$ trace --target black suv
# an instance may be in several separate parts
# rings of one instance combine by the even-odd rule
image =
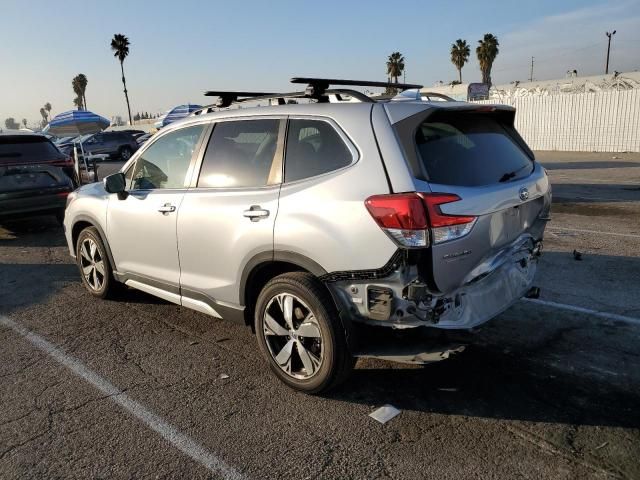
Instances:
[[[15,216],[49,213],[55,214],[60,222],[63,218],[67,196],[75,188],[72,179],[74,172],[72,159],[58,150],[49,139],[41,135],[18,132],[0,133],[0,219]]]

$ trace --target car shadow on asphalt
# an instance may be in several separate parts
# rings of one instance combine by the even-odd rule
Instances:
[[[328,395],[330,399],[380,406],[389,403],[400,409],[446,415],[506,420],[631,428],[640,428],[640,396],[635,392],[581,375],[580,371],[570,374],[515,353],[504,353],[485,346],[470,345],[465,352],[454,358],[417,368],[410,368],[385,364],[371,368],[371,364],[382,363],[376,361],[355,370],[347,383]]]
[[[559,202],[572,203],[621,203],[640,202],[640,184],[616,184],[594,183],[590,184],[566,183],[553,183],[553,201],[554,205]]]
[[[66,246],[63,228],[57,221],[53,215],[43,215],[19,219],[5,219],[0,222],[0,247],[6,246],[11,247],[55,247]]]
[[[629,168],[640,167],[640,162],[624,161],[611,161],[608,160],[604,161],[589,161],[567,162],[549,162],[541,161],[542,165],[548,170],[564,170],[587,169],[600,169],[623,168]]]

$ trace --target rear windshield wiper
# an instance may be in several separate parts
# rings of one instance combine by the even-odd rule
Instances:
[[[501,183],[507,182],[515,177],[517,173],[526,168],[529,165],[525,165],[513,171],[503,174],[498,181]]]

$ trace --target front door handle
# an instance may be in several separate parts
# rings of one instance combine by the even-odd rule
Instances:
[[[243,214],[245,217],[250,218],[252,222],[256,222],[264,218],[268,217],[270,213],[269,210],[263,209],[258,205],[252,205],[249,209],[244,211]]]
[[[165,204],[161,206],[158,208],[158,212],[160,212],[164,214],[173,212],[177,209],[176,208],[175,206],[170,204],[171,203],[165,203]]]

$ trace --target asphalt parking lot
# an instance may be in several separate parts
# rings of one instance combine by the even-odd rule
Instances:
[[[554,191],[554,205],[537,282],[542,289],[540,301],[522,301],[478,331],[466,351],[450,360],[420,368],[372,360],[360,360],[348,384],[321,398],[292,392],[267,371],[250,330],[194,312],[130,289],[115,301],[97,301],[84,292],[56,221],[43,217],[0,225],[0,479],[49,478],[309,478],[399,479],[640,478],[640,155],[539,152],[538,158],[550,172]],[[367,415],[383,404],[394,404],[403,413],[382,426]],[[101,165],[101,176],[119,164]],[[583,255],[576,261],[574,249]]]

